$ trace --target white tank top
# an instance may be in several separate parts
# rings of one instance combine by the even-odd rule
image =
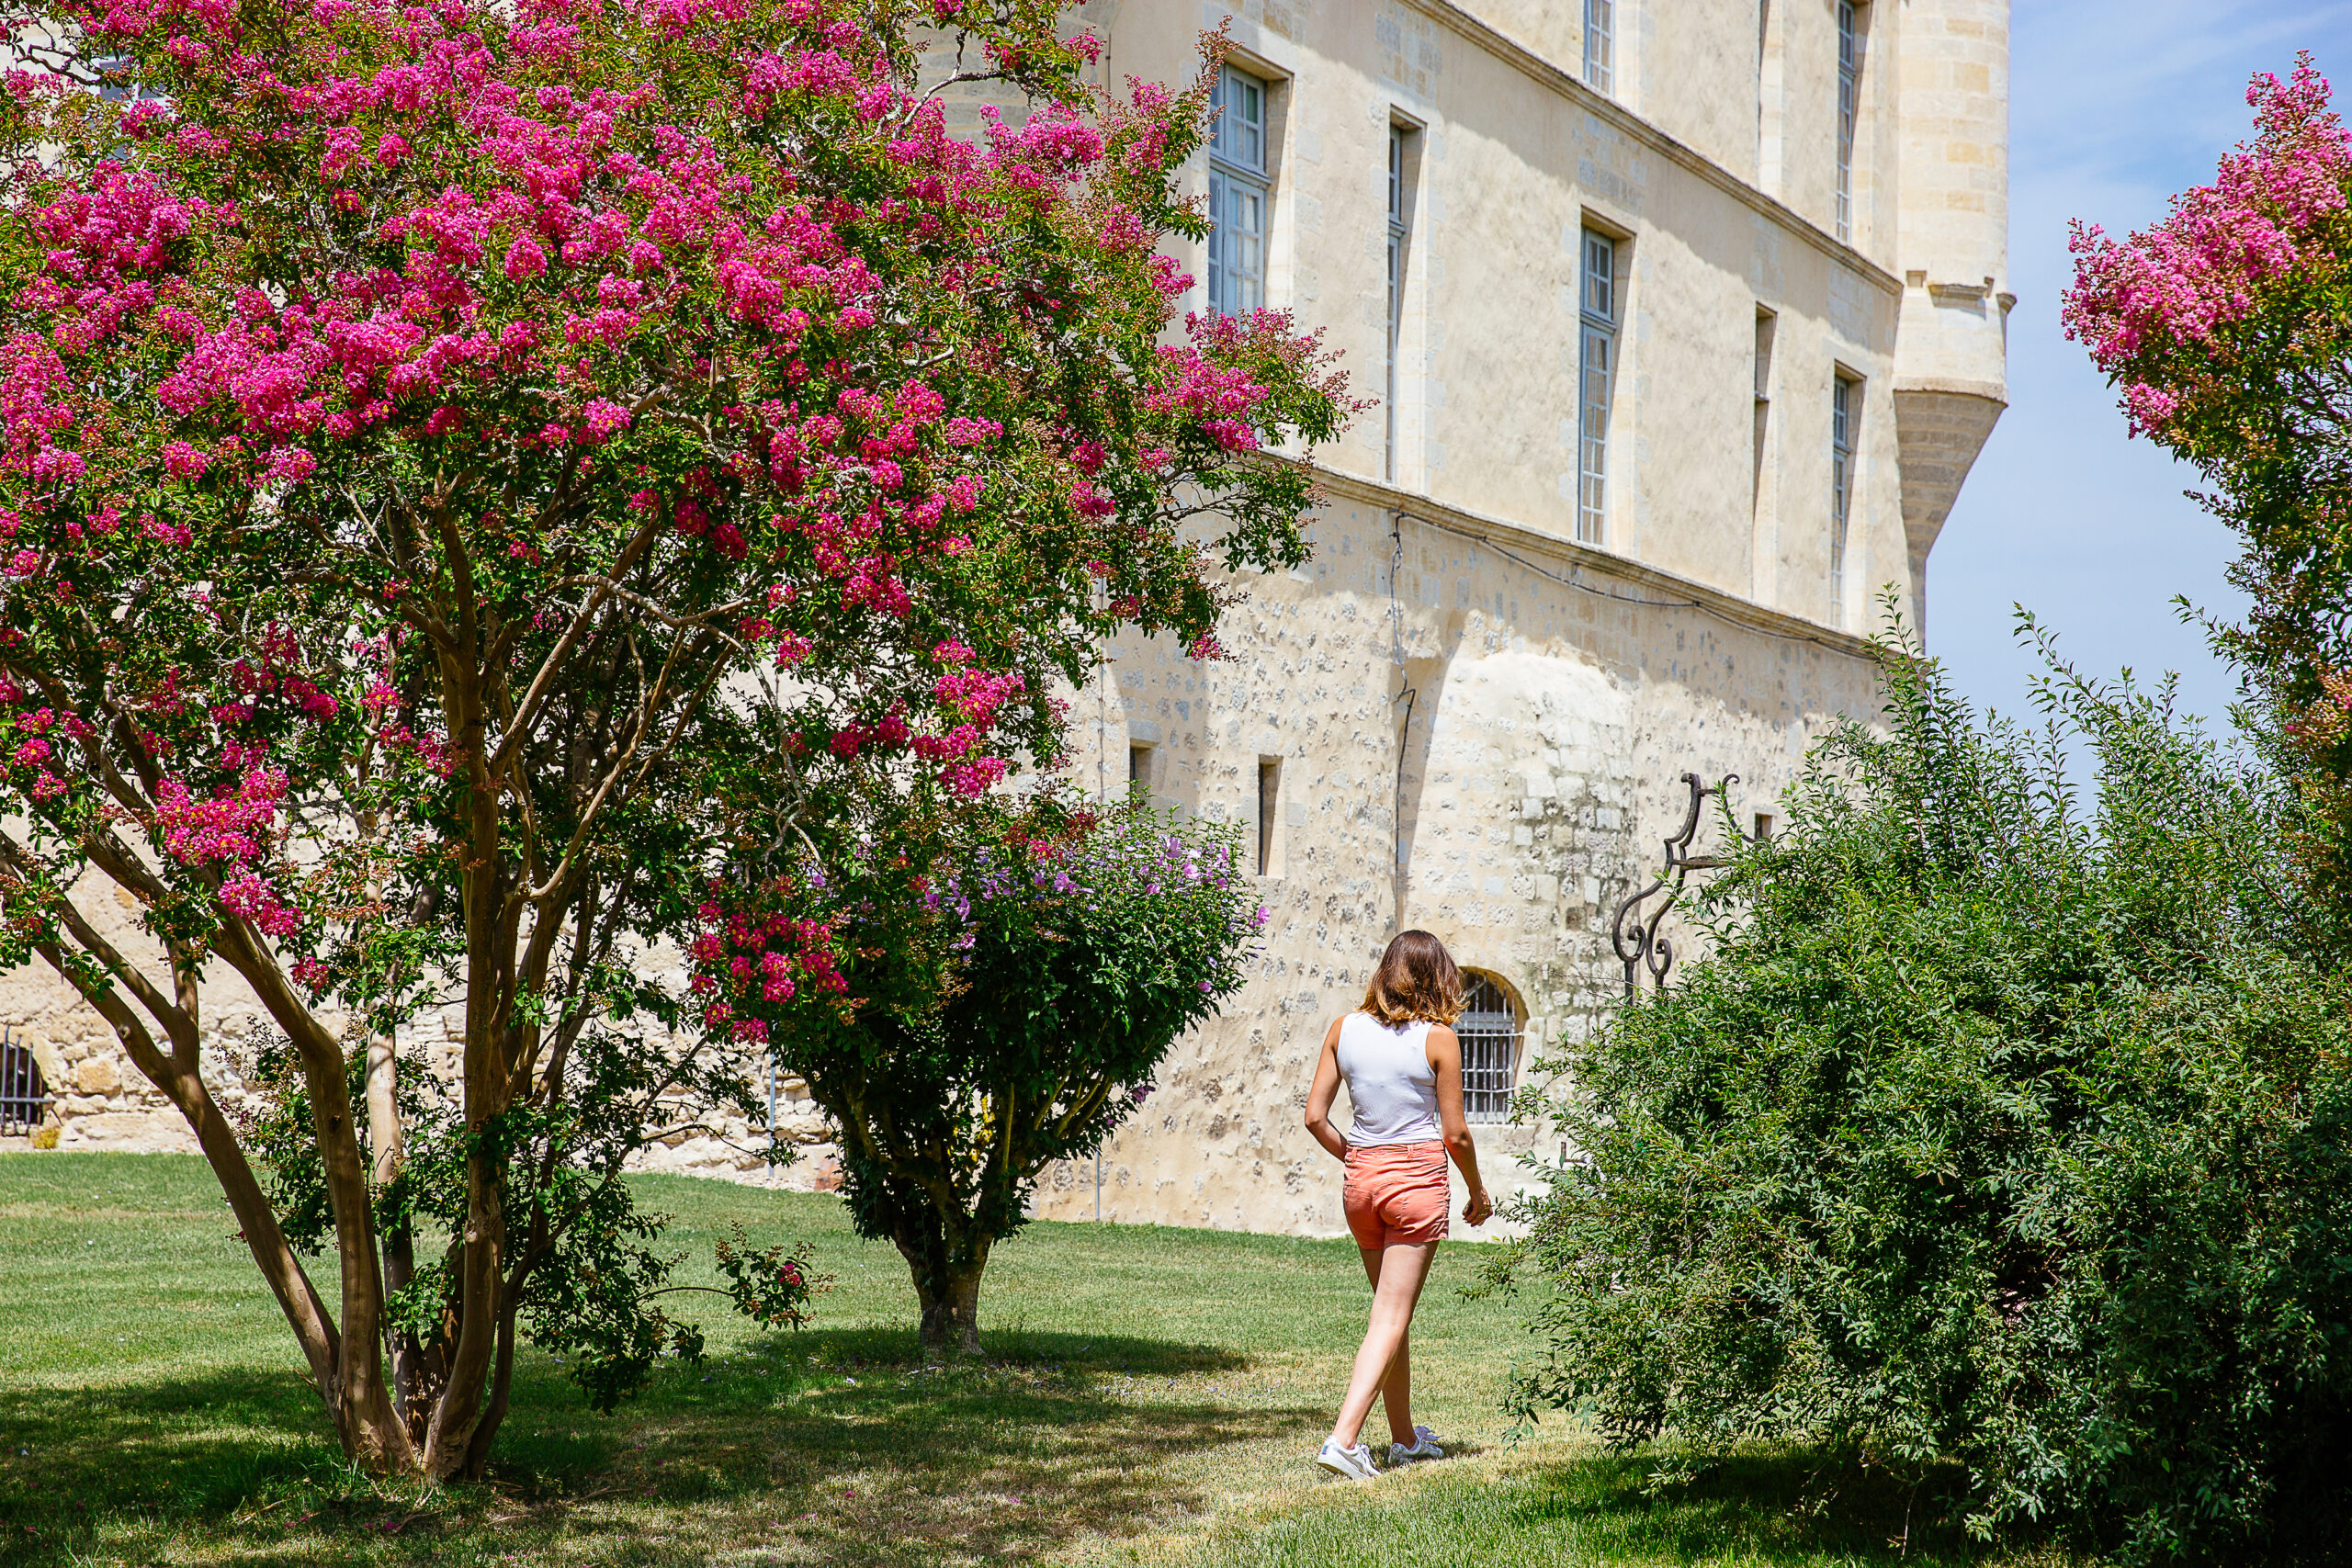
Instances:
[[[1352,1106],[1352,1123],[1347,1141],[1352,1146],[1417,1143],[1442,1138],[1434,1071],[1428,1059],[1427,1036],[1431,1025],[1422,1021],[1391,1027],[1361,1011],[1343,1018],[1336,1048],[1337,1065],[1348,1087]]]

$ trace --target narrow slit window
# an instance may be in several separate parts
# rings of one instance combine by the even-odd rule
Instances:
[[[1832,492],[1828,547],[1830,623],[1842,628],[1846,622],[1846,578],[1859,413],[1859,382],[1841,374],[1833,380],[1832,431]]]
[[[1606,543],[1609,424],[1617,363],[1621,248],[1617,240],[1588,228],[1582,237],[1579,341],[1577,540],[1595,546]]]
[[[1770,813],[1755,813],[1753,818],[1753,838],[1758,843],[1767,842],[1772,838],[1775,826],[1775,818]]]
[[[1279,760],[1261,759],[1258,767],[1257,874],[1267,877],[1274,874],[1277,843],[1281,763]]]
[[[1858,129],[1864,40],[1858,7],[1851,0],[1837,0],[1838,51],[1835,215],[1837,239],[1850,243],[1853,238],[1853,171]]]
[[[1150,782],[1150,755],[1152,749],[1148,744],[1130,744],[1128,750],[1128,782],[1131,786],[1139,784],[1148,789]]]
[[[1491,976],[1473,971],[1465,973],[1464,1010],[1453,1025],[1460,1043],[1464,1105],[1466,1120],[1476,1122],[1500,1122],[1508,1119],[1521,1033],[1520,1019],[1511,998]]]
[[[1603,95],[1613,95],[1613,52],[1615,0],[1584,0],[1583,81],[1593,90]]]
[[[1264,305],[1265,237],[1269,191],[1266,155],[1267,83],[1227,65],[1221,68],[1211,91],[1215,118],[1210,143],[1208,280],[1209,308],[1226,315],[1243,315]]]

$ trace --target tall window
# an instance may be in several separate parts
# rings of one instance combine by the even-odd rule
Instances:
[[[1772,356],[1777,321],[1774,312],[1758,307],[1756,316],[1753,367],[1754,389],[1751,509],[1752,515],[1760,512],[1763,475],[1770,434],[1770,421]]]
[[[1842,627],[1846,619],[1846,563],[1855,464],[1855,442],[1859,414],[1859,383],[1840,374],[1833,381],[1832,432],[1832,488],[1829,546],[1830,620]]]
[[[1520,1039],[1520,1021],[1510,998],[1490,976],[1473,971],[1465,973],[1464,1010],[1453,1024],[1460,1044],[1463,1099],[1467,1121],[1494,1123],[1507,1119]]]
[[[1596,545],[1605,543],[1609,422],[1617,355],[1620,282],[1618,241],[1589,228],[1582,234],[1582,278],[1580,290],[1577,541]]]
[[[1836,171],[1836,232],[1838,240],[1850,243],[1853,237],[1853,164],[1857,135],[1863,44],[1857,6],[1852,0],[1836,0],[1838,38],[1838,72]]]
[[[1407,197],[1408,139],[1411,133],[1404,127],[1391,125],[1387,144],[1386,345],[1385,378],[1385,477],[1393,483],[1397,476],[1397,401],[1399,388],[1399,354],[1408,235]]]
[[[1606,95],[1613,94],[1613,16],[1615,0],[1584,0],[1583,81],[1595,91]]]
[[[1228,66],[1222,68],[1213,88],[1213,105],[1216,111],[1210,150],[1209,214],[1214,230],[1209,242],[1208,285],[1210,309],[1232,316],[1260,309],[1264,303],[1264,240],[1268,189],[1265,144],[1267,93],[1265,83]]]

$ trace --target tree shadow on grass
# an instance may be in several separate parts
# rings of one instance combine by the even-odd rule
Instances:
[[[1231,1351],[1139,1338],[1061,1333],[994,1334],[980,1362],[929,1362],[911,1331],[841,1330],[773,1337],[704,1363],[665,1362],[646,1392],[610,1418],[595,1415],[548,1359],[531,1355],[517,1369],[514,1402],[484,1483],[435,1489],[357,1476],[344,1465],[314,1394],[291,1373],[219,1376],[91,1389],[1,1391],[0,1562],[62,1563],[89,1554],[211,1556],[254,1563],[491,1562],[552,1551],[583,1562],[695,1562],[749,1552],[854,1564],[1022,1561],[1082,1534],[1130,1534],[1203,1501],[1161,1472],[1169,1458],[1307,1428],[1317,1412],[1186,1400],[1171,1385],[1184,1375],[1247,1368]],[[1170,1378],[1169,1398],[1151,1404],[1128,1396],[1136,1378]]]
[[[1958,1464],[1939,1465],[1908,1475],[1803,1449],[1758,1446],[1674,1477],[1670,1461],[1646,1452],[1591,1456],[1535,1472],[1529,1493],[1512,1509],[1515,1521],[1534,1529],[1555,1520],[1634,1553],[1693,1561],[1747,1552],[1768,1562],[1973,1562],[2001,1550],[1968,1540],[1962,1529],[1965,1475]]]
[[[2070,1562],[2058,1549],[1973,1544],[1958,1529],[1954,1469],[1913,1480],[1793,1450],[1750,1450],[1691,1476],[1668,1478],[1657,1453],[1599,1454],[1579,1444],[1566,1452],[1521,1453],[1490,1466],[1432,1465],[1362,1487],[1323,1489],[1268,1515],[1227,1523],[1200,1543],[1185,1562],[1221,1568],[1382,1568],[1407,1562],[1436,1568],[1603,1563],[1638,1568],[1686,1563],[1731,1568],[1959,1568],[1971,1564]]]

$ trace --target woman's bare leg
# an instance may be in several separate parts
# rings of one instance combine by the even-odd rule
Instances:
[[[1432,1244],[1394,1244],[1382,1252],[1368,1328],[1354,1362],[1350,1388],[1330,1436],[1342,1446],[1353,1446],[1374,1403],[1387,1378],[1391,1364],[1404,1340],[1437,1247]]]
[[[1409,1323],[1406,1333],[1399,1337],[1382,1391],[1393,1442],[1411,1447],[1418,1439],[1410,1414]],[[1380,1278],[1382,1251],[1377,1249],[1360,1248],[1368,1278],[1376,1292]]]

